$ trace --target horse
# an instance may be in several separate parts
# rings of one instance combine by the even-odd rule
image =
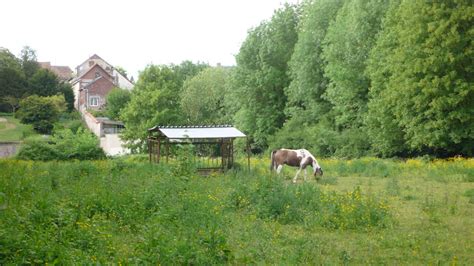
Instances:
[[[307,173],[306,166],[311,165],[313,169],[313,174],[317,179],[317,174],[323,175],[323,171],[315,158],[308,150],[304,149],[293,150],[289,149],[279,149],[277,150],[273,150],[271,154],[271,163],[270,170],[275,170],[279,174],[282,169],[284,164],[294,167],[299,167],[298,171],[293,179],[293,183],[296,183],[297,178],[302,169],[305,173],[304,179],[306,182]]]

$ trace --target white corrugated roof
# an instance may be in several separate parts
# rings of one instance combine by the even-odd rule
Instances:
[[[236,128],[229,126],[217,126],[215,127],[156,127],[149,130],[157,129],[164,134],[167,138],[172,139],[184,139],[188,138],[193,139],[200,139],[223,138],[233,138],[246,137],[246,135]]]

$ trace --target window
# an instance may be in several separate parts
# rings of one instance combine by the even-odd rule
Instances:
[[[97,78],[101,77],[101,76],[100,72],[96,71],[95,74],[96,79]]]
[[[99,98],[101,97],[97,96],[92,96],[90,97],[89,98],[89,105],[92,106],[98,106],[99,104]]]

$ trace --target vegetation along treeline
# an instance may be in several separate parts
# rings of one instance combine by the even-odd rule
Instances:
[[[211,67],[207,64],[186,61],[178,65],[149,65],[141,72],[132,94],[115,89],[109,96],[106,114],[112,118],[122,120],[126,126],[123,136],[138,151],[145,149],[146,129],[156,125],[216,124],[234,124],[250,136],[252,150],[257,154],[276,147],[304,147],[321,156],[356,157],[371,155],[386,157],[408,157],[426,154],[441,157],[474,155],[474,143],[473,28],[474,7],[469,0],[427,1],[380,0],[308,0],[296,5],[286,5],[275,11],[271,18],[250,29],[236,57],[236,67]],[[51,96],[63,95],[69,109],[72,109],[73,95],[69,85],[59,82],[49,71],[37,68],[35,52],[26,46],[18,59],[5,49],[0,50],[0,111],[14,111],[28,105],[34,115],[40,106],[59,106]],[[48,133],[59,109],[50,108],[52,113],[43,118],[33,117],[36,125],[24,111],[17,112],[22,122],[32,123],[37,131]],[[25,101],[29,95],[38,95]]]
[[[261,152],[276,147],[305,147],[322,156],[358,157],[367,155],[408,157],[426,154],[443,157],[457,155],[472,156],[474,152],[474,127],[473,48],[472,44],[474,7],[470,1],[457,0],[441,1],[320,0],[304,1],[298,6],[287,5],[276,11],[272,17],[250,30],[237,55],[235,67],[213,67],[185,62],[180,65],[151,65],[142,71],[128,103],[119,113],[126,126],[124,137],[142,148],[147,129],[157,124],[166,125],[233,123],[251,136],[253,152]]]
[[[60,81],[56,75],[48,69],[40,68],[36,58],[36,52],[27,45],[21,52],[19,57],[14,56],[9,50],[0,47],[0,112],[14,113],[20,119],[22,123],[32,124],[34,129],[40,133],[51,133],[54,125],[60,119],[60,115],[67,111],[72,111],[74,107],[74,96],[71,85],[68,82]]]

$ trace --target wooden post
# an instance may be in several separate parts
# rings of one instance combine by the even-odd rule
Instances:
[[[151,164],[152,160],[152,153],[151,144],[150,135],[147,139],[149,157],[149,161]]]
[[[161,150],[161,140],[162,139],[158,138],[157,149],[157,156],[156,160],[158,164],[160,162]]]
[[[246,138],[247,142],[247,148],[248,164],[248,169],[250,172],[250,146],[248,137]]]

